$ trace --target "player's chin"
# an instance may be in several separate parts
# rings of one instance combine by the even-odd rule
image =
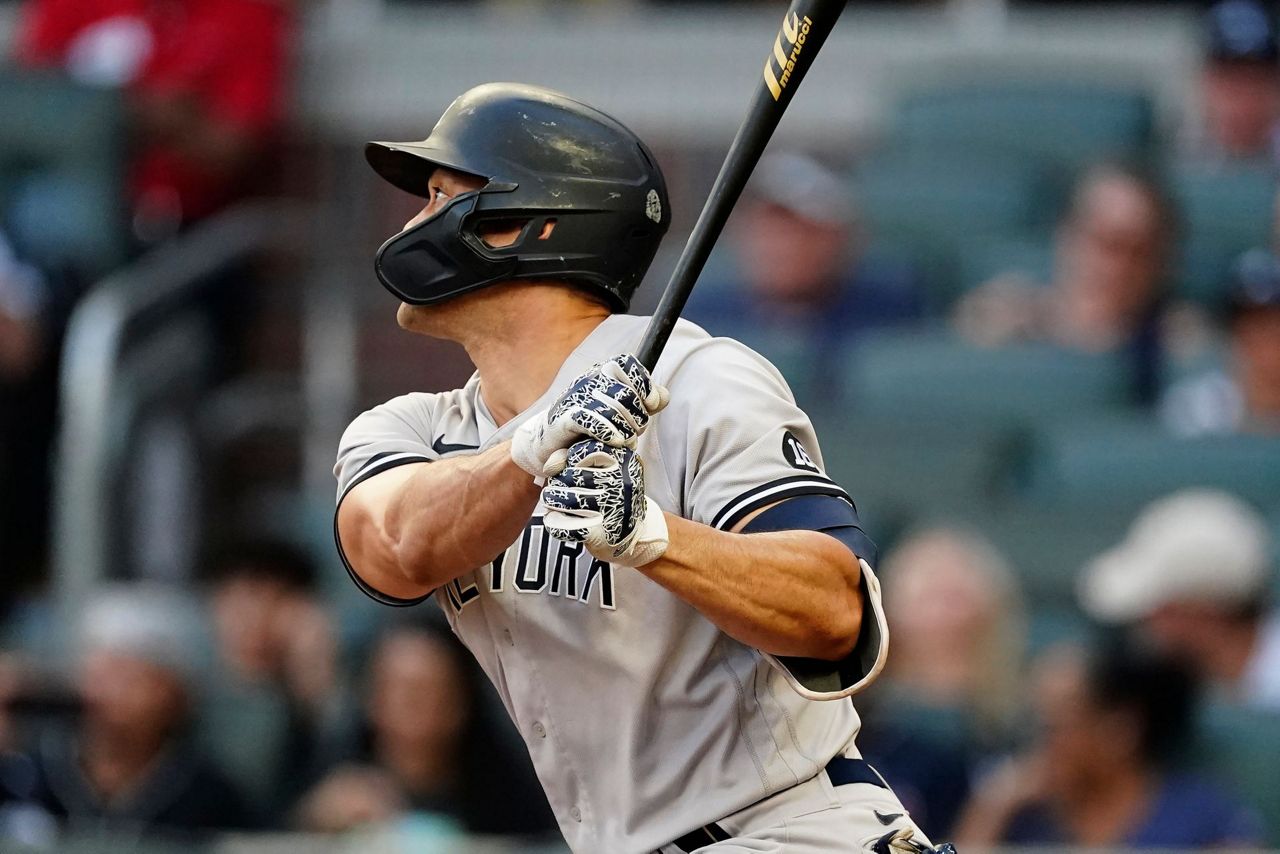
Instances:
[[[435,325],[432,321],[432,306],[414,305],[402,302],[398,307],[396,319],[399,326],[406,331],[432,336]]]

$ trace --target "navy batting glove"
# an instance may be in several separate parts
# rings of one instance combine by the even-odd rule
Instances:
[[[668,533],[664,515],[656,503],[645,495],[643,464],[638,454],[630,448],[614,448],[594,440],[583,440],[569,448],[565,469],[547,481],[542,494],[543,503],[549,511],[542,522],[552,537],[563,541],[584,543],[593,556],[619,565],[642,566],[660,557],[668,546]]]
[[[654,383],[648,371],[631,354],[624,354],[607,360],[578,377],[549,409],[533,416],[518,429],[512,441],[512,459],[523,469],[536,477],[553,475],[564,466],[569,446],[587,437],[612,447],[634,448],[652,416],[666,406],[670,396],[664,386]]]

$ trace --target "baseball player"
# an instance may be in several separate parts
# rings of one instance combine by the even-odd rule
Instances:
[[[427,204],[376,256],[378,279],[401,301],[397,322],[410,331],[460,342],[478,368],[461,390],[401,396],[360,415],[344,433],[338,455],[337,545],[355,584],[380,602],[407,607],[433,596],[494,684],[524,739],[565,838],[578,854],[737,852],[929,851],[930,843],[853,744],[860,721],[849,699],[884,667],[887,634],[870,543],[844,490],[826,477],[814,431],[775,368],[750,349],[681,321],[652,377],[630,354],[641,340],[647,319],[623,315],[671,219],[664,179],[650,150],[617,120],[568,96],[526,85],[488,84],[459,96],[422,143],[369,143],[365,155],[379,175]]]

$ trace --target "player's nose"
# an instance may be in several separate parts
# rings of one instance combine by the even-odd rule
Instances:
[[[402,230],[406,231],[414,227],[427,219],[434,213],[433,209],[433,203],[428,203],[411,219],[405,224]]]

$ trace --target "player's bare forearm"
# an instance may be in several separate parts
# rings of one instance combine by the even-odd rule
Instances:
[[[834,537],[815,531],[787,531],[747,534],[726,532],[666,513],[670,543],[662,557],[639,570],[694,607],[733,638],[770,654],[840,660],[853,649],[861,624],[860,568],[854,554]]]
[[[416,598],[492,560],[523,532],[541,494],[533,479],[511,461],[509,442],[475,455],[393,468],[359,484],[345,497],[338,513],[338,528],[345,555],[362,579],[382,593],[399,598]]]

